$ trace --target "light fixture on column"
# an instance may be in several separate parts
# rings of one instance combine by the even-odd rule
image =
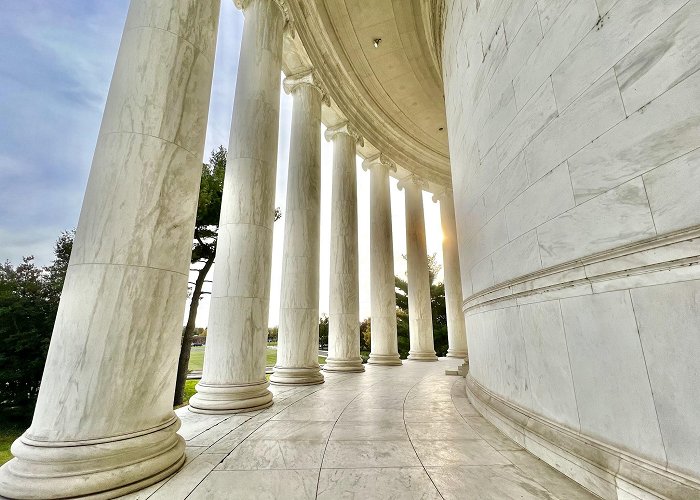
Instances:
[[[380,38],[376,38],[373,40],[373,44],[374,48],[378,48],[383,39]]]

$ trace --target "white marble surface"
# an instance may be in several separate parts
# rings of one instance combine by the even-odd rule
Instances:
[[[407,259],[410,347],[408,360],[418,360],[433,361],[438,359],[434,349],[430,292],[422,192],[421,185],[417,179],[409,178],[402,181],[399,185],[405,192]]]
[[[365,370],[360,356],[359,305],[358,216],[357,211],[356,146],[361,139],[352,129],[346,125],[337,129],[327,129],[326,133],[327,139],[333,141],[333,166],[332,183],[330,257],[330,285],[328,355],[324,367],[324,371],[345,371],[356,372]]]
[[[575,387],[582,431],[588,434],[659,462],[665,462],[666,458],[648,376],[629,292],[622,291],[565,299],[561,300],[562,315],[571,362],[571,370]]]
[[[389,172],[396,169],[392,162],[378,155],[363,162],[363,169],[370,171],[370,274],[371,316],[372,320],[371,333],[371,352],[368,362],[372,364],[400,365],[401,361],[398,352],[394,266],[391,202],[389,179]]]
[[[285,225],[277,355],[275,370],[270,379],[271,383],[290,384],[319,383],[323,381],[317,359],[318,351],[319,283],[320,249],[321,142],[320,136],[322,91],[313,84],[313,78],[309,74],[302,80],[293,76],[284,80],[285,89],[293,95],[293,103],[286,202],[284,218]]]
[[[626,54],[636,46],[688,1],[686,0],[618,0],[607,13],[600,13],[603,17],[596,27],[587,34],[552,74],[552,79],[557,102],[561,109],[566,108],[578,95],[609,70],[619,59],[621,54]]]
[[[700,355],[694,342],[684,339],[699,308],[695,291],[697,251],[691,242],[700,221],[697,201],[700,87],[697,22],[700,6],[697,1],[557,0],[479,2],[448,0],[443,46],[443,72],[462,280],[469,334],[470,369],[475,379],[490,391],[549,420],[654,464],[657,469],[699,478],[697,462],[683,443],[696,442],[695,427],[682,417],[697,411],[687,403],[698,399],[689,381],[697,379],[691,363],[669,361],[676,349],[688,349],[687,357]],[[641,495],[634,478],[607,481],[570,464],[561,468],[577,475],[603,495]],[[644,306],[608,304],[615,294],[639,295]],[[531,440],[527,445],[562,463],[547,445]],[[513,431],[513,436],[524,441],[527,430]],[[602,378],[586,375],[593,365]],[[655,328],[661,333],[651,340]]]
[[[268,146],[277,143],[282,40],[284,19],[281,10],[272,2],[253,0],[246,5],[241,49],[222,202],[216,260],[214,271],[209,326],[202,379],[197,386],[197,394],[189,400],[193,411],[210,412],[233,412],[269,406],[272,398],[265,375],[265,351],[268,315],[277,150]]]
[[[11,448],[16,457],[0,469],[0,496],[19,498],[52,498],[88,495],[109,491],[112,496],[152,484],[172,473],[184,463],[184,441],[174,433],[180,425],[172,410],[172,397],[179,346],[191,244],[211,86],[219,2],[161,1],[156,6],[141,0],[132,1],[108,97],[78,226],[32,426]]]
[[[178,410],[184,425],[181,433],[189,437],[188,444],[200,440],[224,424],[231,434],[246,435],[243,439],[233,440],[224,435],[208,446],[188,446],[187,463],[174,477],[126,498],[133,500],[159,499],[180,500],[187,498],[305,499],[366,498],[415,499],[461,498],[469,488],[477,488],[480,498],[503,498],[508,495],[536,499],[588,499],[594,497],[552,468],[532,457],[476,413],[465,394],[464,379],[444,375],[444,369],[459,362],[442,359],[436,363],[407,363],[401,367],[368,366],[366,373],[327,373],[323,386],[298,387],[275,395],[276,405],[260,413],[231,416],[215,416],[190,413],[186,408]],[[287,411],[295,407],[321,408],[329,404],[339,409],[332,421],[299,420]],[[378,407],[371,409],[356,401],[375,401]]]

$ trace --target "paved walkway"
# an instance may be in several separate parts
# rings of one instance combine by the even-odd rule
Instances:
[[[184,408],[177,411],[183,422],[180,432],[187,441],[187,462],[181,471],[169,479],[125,498],[132,499],[341,499],[550,499],[571,500],[597,498],[525,451],[481,417],[465,398],[463,378],[444,375],[444,369],[458,366],[455,360],[441,360],[436,363],[405,362],[401,367],[368,366],[363,374],[327,374],[324,385],[299,388],[272,387],[275,397],[274,407],[246,415],[210,416],[195,414]]]

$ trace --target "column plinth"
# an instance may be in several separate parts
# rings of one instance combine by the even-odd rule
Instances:
[[[102,121],[32,423],[29,429],[12,445],[13,459],[0,468],[0,496],[18,499],[89,498],[112,498],[146,487],[174,473],[184,462],[185,441],[176,433],[180,423],[172,407],[201,170],[219,13],[219,2],[131,0]]]
[[[293,108],[285,216],[285,229],[280,308],[280,318],[276,365],[270,379],[271,383],[281,385],[310,385],[324,383],[318,362],[319,336],[319,294],[321,147],[320,142],[321,108],[325,93],[319,86],[313,73],[309,71],[303,74],[287,77],[284,82],[285,91],[293,96]]]
[[[190,410],[199,413],[234,413],[264,408],[273,404],[265,375],[267,328],[271,274],[272,242],[280,101],[279,94],[285,12],[280,3],[266,0],[247,0],[239,3],[245,12],[245,16],[221,209],[203,374],[196,393],[189,401]]]
[[[329,319],[329,355],[324,366],[324,371],[335,372],[363,372],[364,368],[360,354],[359,307],[358,233],[357,222],[356,147],[363,139],[346,123],[326,130],[326,139],[333,142],[333,163],[331,225],[331,245]]]
[[[396,366],[402,364],[398,351],[396,316],[396,298],[393,253],[393,239],[389,171],[397,171],[394,164],[380,155],[363,161],[363,169],[370,171],[370,254],[371,294],[371,351],[368,364]]]
[[[430,287],[422,192],[423,183],[414,176],[403,180],[399,184],[399,188],[405,190],[407,260],[409,319],[410,349],[408,359],[416,361],[436,361],[437,357],[434,348]]]
[[[468,354],[466,331],[464,316],[462,309],[462,300],[461,275],[457,243],[456,224],[452,191],[447,190],[440,194],[433,196],[433,200],[440,203],[441,223],[443,238],[443,245],[444,281],[448,335],[448,346],[447,357],[463,359],[467,358]]]

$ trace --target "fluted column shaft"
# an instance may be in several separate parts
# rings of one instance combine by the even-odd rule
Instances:
[[[179,349],[211,85],[219,10],[219,1],[167,0],[156,2],[133,0],[130,6],[102,122],[32,424],[11,448],[15,458],[0,469],[0,495],[13,498],[63,498],[90,495],[118,496],[156,482],[177,470],[184,461],[184,440],[176,434],[180,422],[173,412],[172,403]]]
[[[344,130],[327,130],[327,137],[333,141],[333,158],[331,227],[329,325],[329,354],[323,370],[353,372],[364,371],[360,354],[358,245],[356,165],[356,144],[359,138],[345,126]]]
[[[392,217],[389,178],[389,170],[395,168],[392,163],[377,157],[364,161],[363,168],[370,170],[370,260],[371,312],[371,351],[368,363],[383,365],[400,365],[401,361],[398,352],[396,312],[396,300],[393,253]]]
[[[321,153],[320,136],[322,92],[313,82],[313,78],[310,74],[300,78],[289,78],[285,80],[285,87],[293,96],[293,107],[285,218],[285,228],[281,293],[279,334],[277,350],[277,361],[270,381],[275,384],[286,384],[301,385],[323,383],[318,362],[319,334],[320,187],[321,169]]]
[[[267,407],[273,403],[265,376],[265,360],[270,282],[279,117],[282,40],[285,21],[280,5],[270,0],[252,0],[245,3],[245,15],[220,219],[203,375],[197,387],[197,394],[190,399],[191,411],[207,413],[229,413]]]
[[[437,359],[434,348],[432,320],[430,286],[425,229],[422,189],[415,179],[405,179],[401,184],[405,190],[406,230],[408,287],[409,317],[410,348],[408,359],[420,361],[433,361]]]
[[[453,197],[449,191],[438,197],[440,205],[441,223],[443,238],[443,245],[444,283],[448,333],[448,346],[447,357],[467,358],[467,343],[465,321],[462,309],[462,295],[460,266],[457,242],[456,226]]]

